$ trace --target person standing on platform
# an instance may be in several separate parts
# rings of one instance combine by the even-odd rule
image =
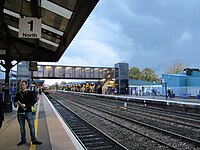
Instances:
[[[20,92],[17,93],[14,102],[14,106],[15,108],[18,107],[17,116],[18,121],[19,123],[21,136],[21,140],[17,145],[19,146],[26,143],[26,136],[25,125],[25,121],[26,119],[29,125],[30,132],[32,144],[42,144],[42,142],[38,141],[35,136],[34,118],[33,117],[31,109],[31,105],[32,107],[35,103],[35,99],[33,93],[27,89],[27,82],[25,81],[21,81],[20,84]]]
[[[166,100],[169,96],[171,100],[172,96],[170,88],[169,90],[168,88],[167,93],[168,93],[166,98]]]
[[[2,126],[2,124],[4,120],[3,106],[3,102],[2,91],[2,85],[0,82],[0,129]]]
[[[1,97],[0,100],[0,129],[2,126],[2,124],[4,120],[3,105],[3,102]]]

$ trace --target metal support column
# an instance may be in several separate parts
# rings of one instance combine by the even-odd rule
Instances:
[[[4,99],[5,107],[6,105],[5,111],[8,112],[12,111],[12,99],[11,99],[9,90],[10,80],[9,74],[11,69],[13,66],[14,65],[12,65],[10,60],[5,60],[5,70],[6,68],[5,74],[6,72],[5,76],[5,80],[4,91]]]

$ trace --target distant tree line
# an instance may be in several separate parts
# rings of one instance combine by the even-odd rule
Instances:
[[[156,81],[154,82],[160,82],[160,80],[156,74],[155,73],[153,69],[149,68],[145,68],[142,70],[138,69],[140,68],[135,67],[131,67],[129,70],[129,78],[132,79],[148,81],[152,82]],[[176,74],[182,72],[185,67],[186,69],[186,65],[180,61],[177,60],[173,62],[168,66],[167,65],[166,69],[165,73],[168,74]]]
[[[156,81],[154,82],[158,82],[159,80],[158,76],[156,75],[154,71],[150,68],[145,68],[142,70],[138,69],[140,68],[135,67],[131,67],[129,70],[129,78],[132,79],[141,80],[153,82]]]

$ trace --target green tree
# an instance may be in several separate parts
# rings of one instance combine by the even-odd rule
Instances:
[[[54,85],[55,89],[58,90],[59,89],[59,85],[57,81]]]
[[[179,60],[175,60],[177,61],[174,61],[171,65],[166,67],[166,69],[165,73],[170,74],[176,74],[182,72],[184,68],[185,70],[186,66],[186,65],[180,61]]]
[[[129,71],[128,75],[129,73],[129,78],[131,79],[135,79],[138,80],[140,76],[140,72],[141,73],[139,68],[135,67],[131,67],[129,70]]]
[[[65,81],[61,81],[60,85],[65,85],[67,83]]]
[[[154,71],[150,68],[146,68],[142,70],[139,78],[141,80],[150,81],[151,82],[158,81],[158,78]]]

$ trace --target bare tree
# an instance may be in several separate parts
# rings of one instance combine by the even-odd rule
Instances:
[[[176,74],[182,72],[185,67],[186,69],[186,64],[185,64],[178,60],[177,60],[175,61],[171,64],[171,65],[166,67],[166,73],[169,74]]]

